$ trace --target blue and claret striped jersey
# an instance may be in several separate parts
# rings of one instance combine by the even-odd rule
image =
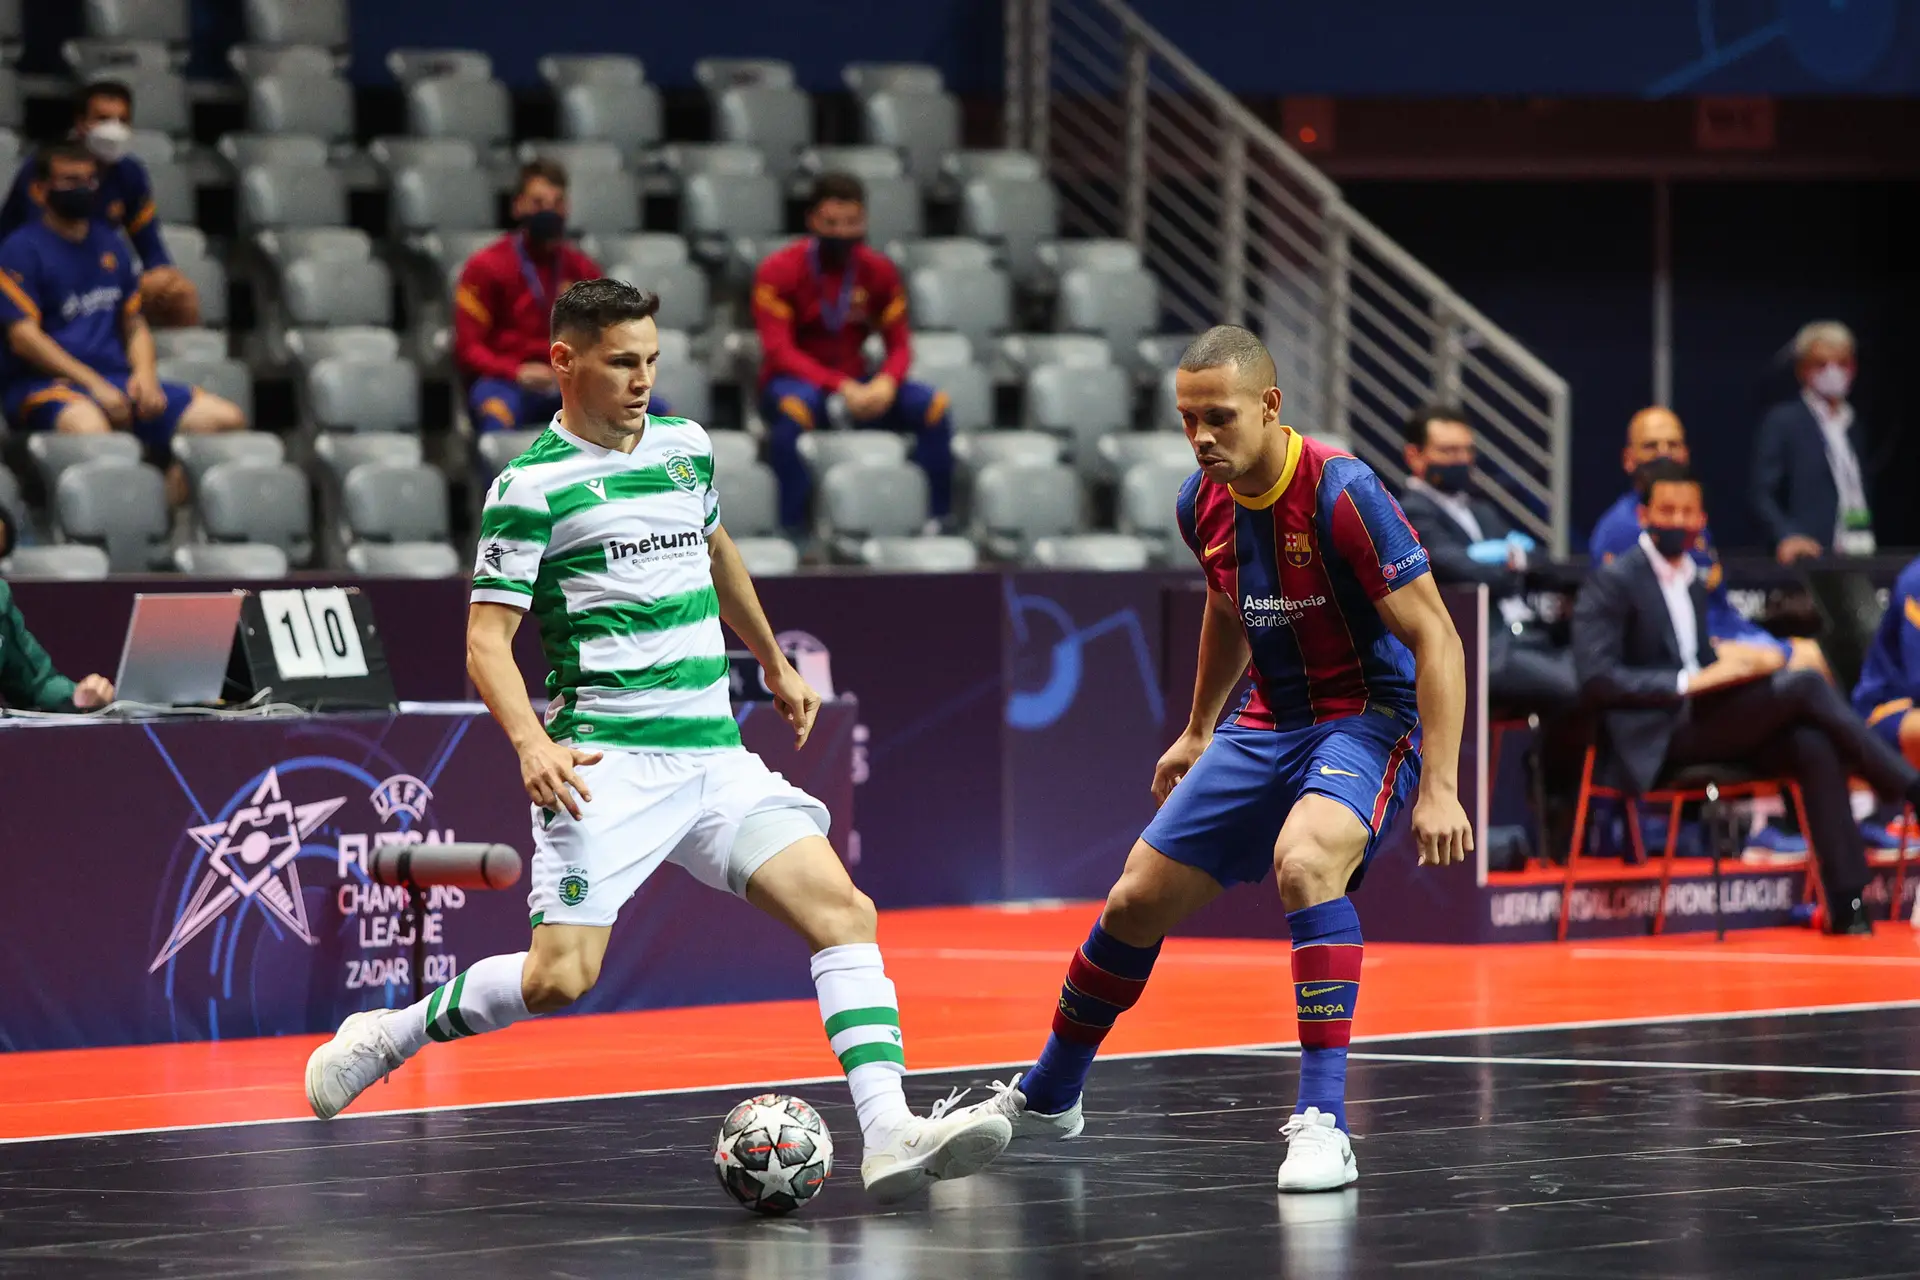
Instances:
[[[1906,565],[1896,580],[1886,610],[1867,655],[1852,699],[1855,710],[1871,724],[1913,709],[1920,694],[1920,558]]]
[[[90,224],[86,239],[77,243],[64,239],[42,221],[29,222],[0,244],[0,331],[23,319],[33,319],[72,357],[103,375],[125,375],[131,370],[121,329],[123,314],[139,310],[138,280],[119,231],[97,220]],[[47,375],[9,355],[4,369],[7,381]]]
[[[1245,727],[1291,729],[1376,709],[1417,724],[1413,655],[1388,631],[1375,602],[1429,571],[1428,555],[1398,504],[1364,462],[1288,430],[1287,457],[1280,479],[1270,491],[1251,500],[1196,473],[1181,488],[1177,506],[1179,529],[1201,564],[1210,587],[1233,598],[1250,645],[1253,686],[1227,723]]]

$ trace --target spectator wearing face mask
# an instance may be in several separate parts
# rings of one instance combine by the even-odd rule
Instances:
[[[454,294],[454,359],[466,384],[471,421],[478,432],[545,424],[559,410],[560,398],[550,360],[550,318],[553,301],[574,282],[601,278],[603,272],[593,260],[567,242],[567,172],[559,163],[538,159],[522,167],[511,209],[516,229],[477,252],[466,262]],[[656,398],[654,409],[664,412]]]
[[[1801,396],[1770,409],[1758,428],[1752,469],[1751,502],[1782,565],[1829,552],[1844,555],[1872,555],[1875,545],[1864,468],[1864,431],[1848,399],[1856,368],[1854,336],[1844,324],[1826,319],[1803,326],[1792,343]]]
[[[124,233],[139,257],[142,313],[156,327],[192,326],[199,324],[199,301],[194,284],[172,264],[161,235],[150,176],[140,160],[131,154],[133,95],[121,81],[103,80],[88,84],[77,97],[71,139],[83,144],[99,163],[98,190],[91,216]],[[20,166],[4,205],[0,205],[0,240],[41,216],[33,194],[35,157],[29,155]]]
[[[928,475],[932,515],[942,517],[949,509],[952,464],[947,394],[927,384],[906,380],[911,357],[906,294],[894,263],[865,244],[866,218],[863,186],[855,176],[825,173],[814,184],[807,220],[810,236],[769,256],[758,266],[752,308],[764,352],[760,379],[762,413],[769,430],[769,460],[779,479],[782,523],[795,532],[805,525],[811,478],[796,446],[803,433],[828,427],[827,398],[839,395],[856,426],[900,432],[912,438],[914,459]],[[868,335],[879,333],[886,351],[877,370],[869,370],[862,348]]]

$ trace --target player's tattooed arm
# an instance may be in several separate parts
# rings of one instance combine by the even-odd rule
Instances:
[[[822,701],[820,695],[808,685],[788,661],[765,614],[740,553],[723,526],[717,526],[708,538],[712,576],[723,622],[738,635],[761,665],[778,711],[795,731],[796,749],[805,745]]]
[[[563,808],[577,821],[581,816],[580,805],[591,801],[591,793],[575,768],[600,761],[602,753],[585,751],[552,741],[531,705],[524,678],[513,656],[512,643],[520,623],[521,611],[509,605],[477,601],[470,606],[467,640],[467,672],[519,757],[525,789],[533,803],[556,813]]]
[[[1411,820],[1422,865],[1445,865],[1460,861],[1474,848],[1474,837],[1458,794],[1459,745],[1464,719],[1466,689],[1463,646],[1430,574],[1424,574],[1377,600],[1377,607],[1388,629],[1412,652],[1415,660],[1416,695],[1422,728],[1422,773]]]

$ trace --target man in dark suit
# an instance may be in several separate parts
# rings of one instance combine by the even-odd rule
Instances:
[[[1853,334],[1838,321],[1820,321],[1803,326],[1793,341],[1796,373],[1802,389],[1800,397],[1773,407],[1762,419],[1755,440],[1751,486],[1751,503],[1782,564],[1821,554],[1871,555],[1875,549],[1864,465],[1866,452],[1864,431],[1847,399],[1856,368]]]
[[[1650,789],[1666,774],[1689,765],[1723,762],[1798,779],[1805,801],[1805,820],[1825,889],[1830,933],[1871,933],[1861,893],[1869,878],[1863,843],[1851,816],[1848,775],[1861,776],[1887,799],[1920,800],[1920,774],[1869,730],[1824,677],[1806,670],[1783,670],[1779,652],[1745,645],[1717,657],[1706,625],[1706,592],[1688,552],[1706,519],[1698,481],[1683,464],[1665,459],[1649,465],[1639,547],[1596,571],[1579,597],[1573,624],[1574,655],[1583,689],[1601,712],[1603,757],[1611,774],[1636,794]]]
[[[1459,407],[1431,404],[1415,410],[1405,424],[1404,455],[1411,477],[1402,495],[1402,509],[1429,552],[1433,576],[1440,585],[1486,584],[1490,597],[1488,680],[1491,701],[1514,712],[1556,715],[1572,708],[1580,696],[1570,654],[1553,644],[1527,600],[1529,557],[1535,546],[1494,503],[1473,492],[1473,469],[1477,456],[1474,433]]]

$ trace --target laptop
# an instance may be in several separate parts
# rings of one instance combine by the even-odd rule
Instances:
[[[243,591],[220,593],[136,593],[116,680],[117,702],[161,707],[210,705],[220,701],[239,622]]]

